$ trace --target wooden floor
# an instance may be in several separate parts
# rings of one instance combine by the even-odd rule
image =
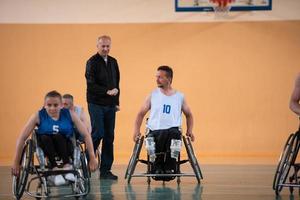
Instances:
[[[277,198],[272,189],[272,184],[275,167],[270,165],[266,166],[262,165],[205,165],[201,166],[202,172],[204,176],[204,180],[199,185],[194,177],[182,177],[180,186],[176,181],[167,182],[163,184],[159,181],[151,181],[150,185],[147,184],[146,178],[142,177],[133,177],[129,185],[124,179],[125,165],[115,165],[112,172],[119,176],[119,181],[100,181],[98,178],[98,172],[92,174],[91,192],[85,199],[117,199],[134,200],[145,199],[150,200],[155,199],[164,200],[168,199],[185,200],[191,199],[214,200],[271,200],[300,199],[297,190],[294,196],[289,195],[288,189],[284,188],[280,196]],[[0,183],[0,199],[6,200],[13,199],[11,192],[11,179],[9,167],[0,167],[1,182]],[[191,172],[191,168],[188,165],[181,170],[187,172]],[[138,167],[137,172],[144,172],[144,168]],[[24,194],[23,199],[33,199]]]

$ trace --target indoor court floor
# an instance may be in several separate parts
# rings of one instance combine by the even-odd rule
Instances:
[[[132,177],[130,185],[124,178],[125,165],[114,165],[113,172],[119,176],[119,181],[101,180],[100,182],[98,172],[92,174],[91,187],[91,193],[84,199],[104,199],[137,200],[142,199],[153,200],[157,199],[162,200],[172,199],[179,200],[199,199],[204,200],[289,200],[300,199],[297,189],[294,195],[290,195],[288,188],[284,188],[280,196],[277,197],[272,189],[272,184],[275,168],[275,166],[269,165],[202,165],[201,168],[204,178],[199,186],[194,177],[182,177],[180,185],[178,185],[176,180],[171,181],[164,184],[160,181],[151,181],[149,186],[145,177]],[[0,189],[0,199],[6,200],[13,199],[11,192],[11,184],[12,180],[10,174],[10,168],[2,166],[0,169],[1,180]],[[191,172],[190,166],[182,166],[182,172]],[[143,167],[137,165],[136,173],[145,171]],[[24,194],[22,199],[34,199]],[[61,193],[63,189],[57,191],[53,191]]]

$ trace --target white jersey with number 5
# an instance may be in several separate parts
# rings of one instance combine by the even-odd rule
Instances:
[[[174,127],[180,127],[182,122],[182,108],[184,96],[183,94],[177,91],[172,95],[168,96],[162,93],[159,88],[158,88],[151,93],[151,107],[149,119],[147,123],[147,127],[152,131],[156,130],[160,130],[167,129]]]

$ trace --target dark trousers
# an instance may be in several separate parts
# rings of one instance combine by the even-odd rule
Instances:
[[[102,139],[101,158],[100,171],[101,173],[105,173],[111,170],[112,165],[114,158],[114,150],[113,146],[114,138],[115,118],[116,114],[116,110],[115,106],[103,106],[89,103],[88,108],[91,120],[92,130],[92,138],[95,152],[98,147]]]
[[[155,145],[155,151],[157,154],[157,156],[154,163],[154,170],[158,169],[158,168],[162,170],[175,170],[176,164],[176,160],[173,158],[171,158],[171,149],[170,151],[171,140],[174,139],[180,140],[181,138],[181,133],[178,128],[173,128],[162,130],[150,131],[147,137],[154,137]],[[166,153],[164,154],[159,154],[161,153]]]
[[[81,141],[79,142],[84,142],[84,138],[81,133],[80,133],[76,127],[74,127],[74,132],[76,140]]]
[[[63,164],[66,164],[70,162],[69,158],[71,155],[71,143],[69,139],[63,135],[61,134],[55,134],[51,135],[41,134],[42,135],[38,135],[39,146],[41,147],[46,157],[47,156],[48,157],[50,164],[52,168],[57,166],[57,164],[55,160],[55,156],[57,156],[61,158],[63,162]]]

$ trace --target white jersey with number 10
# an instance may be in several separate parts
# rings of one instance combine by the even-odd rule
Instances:
[[[174,127],[180,127],[182,122],[182,108],[184,96],[183,94],[177,91],[172,95],[168,96],[162,93],[159,88],[158,88],[151,93],[151,106],[149,119],[147,123],[147,127],[152,131],[156,130],[160,130],[167,129]]]

